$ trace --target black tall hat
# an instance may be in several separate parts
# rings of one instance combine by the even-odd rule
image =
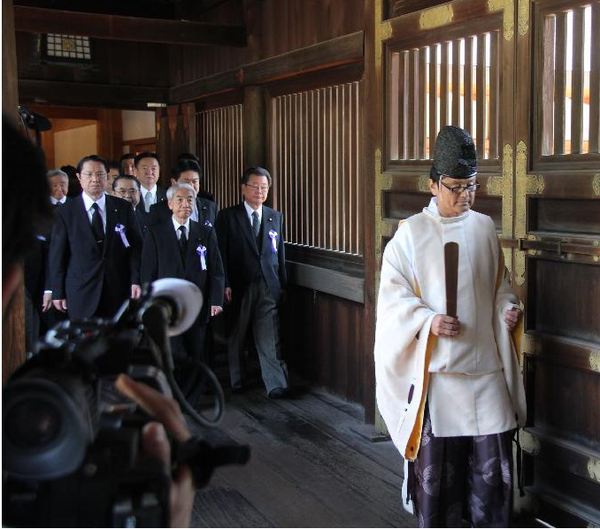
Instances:
[[[455,126],[446,126],[442,128],[437,137],[433,162],[433,167],[438,173],[459,179],[469,178],[477,174],[477,156],[473,140],[469,133],[465,130]]]

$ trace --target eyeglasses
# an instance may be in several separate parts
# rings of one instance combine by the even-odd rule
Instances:
[[[440,178],[440,184],[456,195],[460,195],[466,191],[469,193],[473,193],[479,188],[481,184],[476,182],[472,184],[461,186],[453,186],[451,187],[443,183]]]
[[[108,174],[105,172],[99,172],[95,173],[89,172],[84,172],[86,173],[81,173],[81,176],[83,176],[87,178],[90,178],[94,176],[101,179],[103,178],[107,178]]]
[[[245,185],[248,187],[252,188],[252,189],[260,191],[264,193],[268,192],[269,188],[269,186],[268,185],[264,185],[252,184],[246,183]]]

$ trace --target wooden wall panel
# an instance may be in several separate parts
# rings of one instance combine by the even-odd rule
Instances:
[[[530,200],[529,230],[545,232],[576,234],[596,236],[600,233],[600,205],[598,200],[591,199],[587,200],[538,198]]]
[[[171,63],[170,76],[171,84],[176,85],[236,68],[241,65],[272,57],[358,31],[363,29],[364,0],[248,0],[243,3],[243,12],[240,3],[227,2],[205,14],[201,21],[223,24],[246,24],[248,32],[248,45],[245,49],[208,47],[171,46],[170,51]]]
[[[600,267],[593,264],[582,264],[542,259],[529,259],[529,288],[528,296],[529,302],[527,326],[528,330],[542,332],[595,342],[600,342],[600,325],[598,325],[598,316],[600,312]]]
[[[370,392],[372,388],[363,388],[362,375],[365,367],[363,363],[369,360],[362,353],[363,305],[304,288],[290,286],[283,314],[282,335],[284,343],[284,354],[292,370],[313,383],[324,387],[351,401],[363,403],[364,399],[364,391]]]

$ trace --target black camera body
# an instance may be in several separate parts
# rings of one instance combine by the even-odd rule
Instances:
[[[131,300],[113,320],[90,320],[79,323],[63,322],[49,332],[38,353],[15,372],[3,391],[3,526],[20,527],[168,527],[170,523],[169,499],[172,469],[143,454],[140,447],[143,427],[153,418],[115,391],[113,382],[121,372],[148,384],[171,398],[173,389],[181,405],[181,394],[172,376],[172,362],[169,358],[167,328],[178,317],[170,304],[145,292],[140,300]],[[232,463],[244,464],[249,459],[249,448],[242,446],[213,446],[194,437],[185,444],[172,441],[172,467],[184,462],[190,465],[197,486],[206,485],[216,465]]]

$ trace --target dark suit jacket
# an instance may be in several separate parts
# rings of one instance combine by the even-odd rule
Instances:
[[[197,197],[196,200],[196,205],[198,213],[198,223],[207,226],[215,226],[218,208],[216,203],[212,201]],[[152,205],[149,214],[148,226],[164,222],[172,218],[172,211],[169,209],[167,201],[163,201]]]
[[[105,294],[111,310],[117,311],[121,304],[130,297],[132,284],[140,284],[140,272],[141,235],[135,219],[132,205],[123,199],[106,195],[106,232],[102,251],[95,240],[82,196],[71,199],[63,206],[57,209],[50,247],[49,265],[50,269],[50,286],[53,292],[53,299],[66,299],[70,319],[90,318],[97,310],[103,287],[106,283]],[[118,223],[123,225],[130,247],[126,248],[115,229]]]
[[[255,281],[262,274],[275,301],[279,301],[281,290],[285,285],[287,278],[285,264],[285,254],[283,230],[283,214],[263,205],[260,240],[260,248],[256,241],[243,203],[223,210],[218,215],[216,227],[218,239],[226,275],[226,285],[232,288],[234,300],[240,300],[249,284]],[[276,252],[273,251],[270,231],[276,232]]]
[[[190,231],[185,262],[182,261],[178,241],[171,218],[167,220],[148,227],[145,234],[142,256],[142,263],[141,274],[143,283],[151,282],[161,278],[178,278],[185,279],[194,283],[201,289],[204,300],[197,322],[204,324],[210,320],[210,305],[223,306],[224,282],[224,272],[214,228],[199,224],[194,221],[190,221]],[[200,258],[196,250],[200,244],[207,248],[206,260],[207,270],[202,270]]]

